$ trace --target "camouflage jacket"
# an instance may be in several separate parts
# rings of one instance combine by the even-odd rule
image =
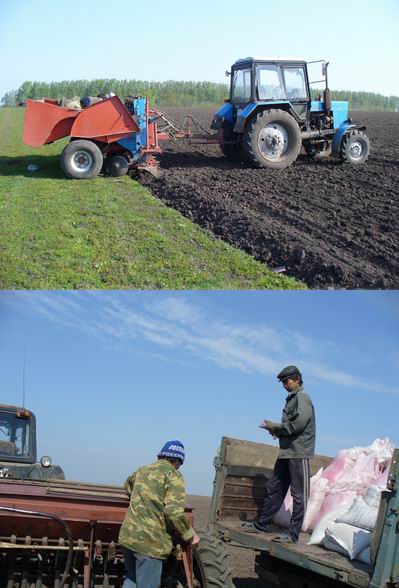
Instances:
[[[194,530],[190,525],[184,513],[186,496],[183,476],[167,460],[161,459],[153,464],[140,468],[126,480],[125,487],[130,496],[130,504],[119,533],[119,543],[131,550],[141,554],[160,559],[166,559],[172,550],[172,534],[177,534],[183,542],[190,540],[194,534]]]

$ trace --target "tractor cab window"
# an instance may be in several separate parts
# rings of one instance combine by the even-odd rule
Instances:
[[[284,67],[284,78],[285,82],[286,92],[287,99],[306,100],[307,96],[304,69],[301,67]]]
[[[29,457],[31,454],[30,439],[30,420],[25,418],[18,418],[14,413],[0,413],[0,460],[3,458],[7,458],[12,460],[13,457]]]
[[[238,103],[249,102],[251,98],[251,69],[239,69],[234,71],[233,77],[232,90],[232,101]]]
[[[284,98],[284,90],[280,78],[277,66],[272,64],[268,65],[257,65],[257,78],[258,96],[259,100],[271,100]]]

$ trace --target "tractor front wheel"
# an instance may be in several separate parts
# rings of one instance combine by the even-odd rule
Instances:
[[[100,171],[103,165],[103,155],[99,147],[91,141],[87,140],[73,140],[65,147],[61,154],[60,160],[60,164],[63,171],[68,178],[77,179],[90,179],[96,177]]]
[[[343,136],[341,143],[339,155],[342,162],[353,165],[359,165],[365,163],[370,153],[370,143],[366,134],[358,130],[351,130]]]
[[[243,136],[243,146],[249,161],[256,167],[264,167],[276,169],[283,169],[293,163],[299,155],[302,143],[300,129],[295,119],[287,112],[283,110],[273,109],[262,111],[248,123]]]

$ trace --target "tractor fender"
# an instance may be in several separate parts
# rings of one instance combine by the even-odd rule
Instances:
[[[237,111],[236,123],[234,127],[234,132],[241,134],[244,132],[247,122],[255,113],[268,109],[276,108],[280,108],[287,111],[296,119],[295,113],[290,102],[288,101],[270,101],[266,102],[256,102],[250,103],[242,109]]]
[[[226,102],[214,115],[213,120],[211,124],[211,129],[215,130],[219,130],[223,127],[223,123],[226,119],[232,125],[234,121],[234,106],[230,102]]]
[[[338,127],[337,131],[334,136],[332,143],[332,155],[335,157],[339,157],[340,146],[343,137],[346,132],[351,129],[356,128],[360,130],[365,130],[366,128],[365,126],[354,123],[350,119],[345,121]]]

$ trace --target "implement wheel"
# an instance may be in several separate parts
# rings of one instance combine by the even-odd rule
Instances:
[[[91,141],[87,140],[74,140],[67,145],[61,153],[60,162],[61,167],[66,176],[73,179],[91,179],[97,176],[103,165],[103,154],[97,145]]]
[[[276,169],[283,169],[293,163],[300,153],[302,141],[299,126],[293,117],[285,111],[277,109],[263,110],[249,122],[243,136],[243,146],[249,161],[256,167],[264,167]]]
[[[370,153],[370,143],[366,134],[358,130],[352,130],[345,134],[341,142],[339,156],[342,162],[353,165],[359,165],[365,163]]]

